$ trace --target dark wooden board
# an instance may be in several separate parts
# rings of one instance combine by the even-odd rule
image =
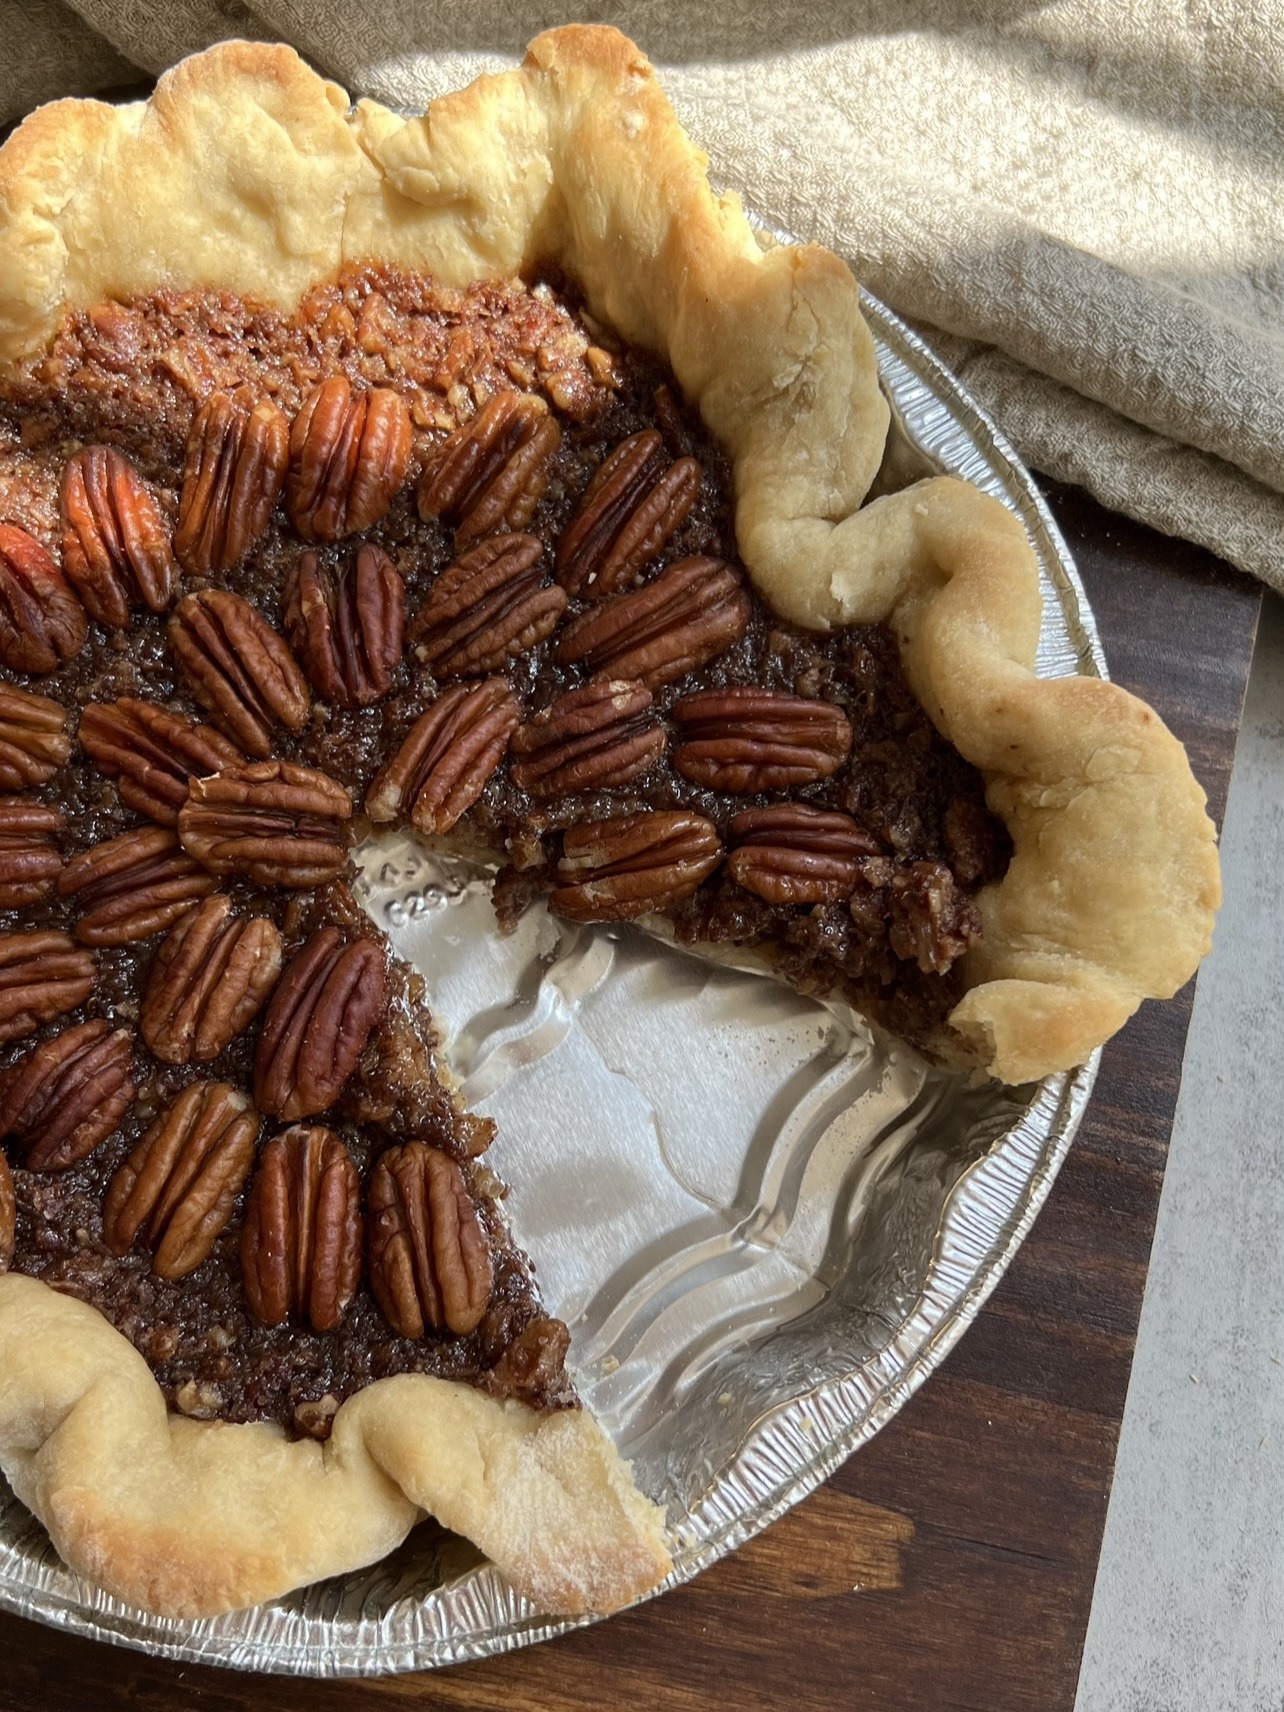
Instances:
[[[993,1298],[948,1361],[884,1432],[775,1527],[686,1588],[551,1644],[449,1671],[363,1683],[318,1683],[177,1666],[0,1616],[0,1706],[6,1712],[197,1707],[213,1712],[365,1712],[402,1705],[547,1711],[576,1708],[875,1708],[898,1712],[1059,1712],[1072,1706],[1189,1018],[1191,990],[1166,1006],[1148,1006],[1108,1049],[1090,1112],[1044,1212]],[[1080,493],[1048,486],[1054,509],[1078,558],[1116,679],[1145,695],[1187,744],[1220,822],[1260,603],[1260,590],[1203,553],[1106,514]]]

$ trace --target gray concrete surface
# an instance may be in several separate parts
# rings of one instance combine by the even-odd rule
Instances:
[[[1075,1712],[1281,1712],[1284,1703],[1284,1097],[1284,601],[1268,596],[1253,667],[1222,841],[1226,896],[1212,954],[1200,977]]]

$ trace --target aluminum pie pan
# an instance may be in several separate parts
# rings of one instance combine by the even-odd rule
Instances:
[[[643,1490],[669,1505],[675,1568],[656,1593],[678,1586],[753,1536],[815,1488],[892,1416],[950,1351],[995,1286],[1044,1202],[1085,1110],[1099,1061],[1025,1089],[979,1088],[930,1070],[840,1007],[802,999],[757,972],[693,958],[634,929],[574,929],[535,910],[510,942],[491,932],[484,879],[400,836],[362,851],[366,907],[424,972],[469,1102],[500,1120],[494,1166],[515,1186],[511,1215],[516,1237],[535,1254],[546,1303],[572,1326],[572,1363],[582,1394],[630,1457]],[[383,1562],[251,1609],[197,1622],[157,1618],[112,1599],[62,1566],[42,1529],[0,1480],[0,1607],[72,1632],[180,1660],[324,1678],[419,1670],[509,1651],[592,1621],[549,1619],[518,1597],[470,1545],[426,1524]],[[863,297],[885,388],[911,440],[932,463],[995,494],[1021,518],[1039,561],[1044,613],[1037,665],[1039,676],[1107,675],[1099,637],[1071,556],[1037,489],[1000,432],[911,329],[867,292]]]

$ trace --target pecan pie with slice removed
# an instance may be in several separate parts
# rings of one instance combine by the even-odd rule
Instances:
[[[176,67],[140,108],[67,101],[35,113],[0,151],[0,1415],[0,1466],[69,1562],[117,1596],[174,1617],[225,1611],[379,1559],[427,1512],[473,1539],[520,1591],[552,1613],[614,1610],[657,1584],[669,1566],[664,1519],[573,1390],[566,1327],[544,1310],[485,1157],[495,1133],[453,1094],[419,982],[352,898],[350,846],[391,824],[495,857],[501,927],[539,895],[573,922],[638,922],[699,951],[735,944],[805,992],[837,993],[935,1060],[1019,1083],[1079,1064],[1147,998],[1172,994],[1207,950],[1219,890],[1214,835],[1184,753],[1152,711],[1110,683],[1034,675],[1042,603],[1031,546],[1002,504],[947,476],[866,503],[889,423],[855,281],[823,248],[759,245],[735,197],[717,197],[641,55],[614,30],[573,27],[539,37],[519,70],[479,81],[411,120],[348,98],[283,47],[226,42]]]

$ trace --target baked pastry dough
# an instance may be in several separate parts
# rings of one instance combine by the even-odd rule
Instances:
[[[570,27],[538,37],[519,70],[478,81],[408,121],[316,77],[289,48],[228,42],[181,64],[138,106],[62,101],[36,112],[0,151],[0,361],[13,368],[45,350],[66,311],[166,286],[210,285],[286,308],[348,261],[388,260],[458,285],[555,261],[584,288],[590,310],[627,340],[661,353],[734,463],[738,548],[760,592],[783,617],[813,628],[880,621],[895,630],[912,686],[939,729],[981,773],[1015,848],[1007,876],[980,895],[985,939],[966,961],[967,992],[950,1019],[990,1074],[1017,1083],[1079,1064],[1149,996],[1167,997],[1188,979],[1208,946],[1219,890],[1215,835],[1183,750],[1151,709],[1114,685],[1084,678],[1042,682],[1033,673],[1041,610],[1035,559],[1018,522],[996,501],[948,477],[861,506],[881,460],[888,418],[854,279],[841,261],[819,246],[762,246],[734,195],[717,196],[642,55],[612,29]],[[521,1590],[549,1611],[610,1610],[652,1586],[668,1567],[659,1512],[637,1494],[610,1443],[585,1413],[545,1416],[421,1374],[377,1382],[342,1406],[328,1447],[286,1443],[274,1428],[173,1420],[142,1358],[100,1315],[26,1277],[0,1278],[0,1464],[69,1562],[118,1595],[175,1616],[220,1611],[380,1557],[426,1509],[478,1542]]]
[[[586,1410],[541,1414],[521,1403],[497,1401],[467,1386],[415,1373],[378,1381],[353,1395],[336,1413],[329,1442],[289,1441],[275,1424],[196,1421],[172,1414],[143,1357],[96,1309],[20,1274],[0,1275],[0,1463],[15,1492],[41,1520],[67,1563],[115,1596],[165,1616],[198,1617],[266,1600],[296,1587],[379,1560],[397,1545],[426,1511],[472,1540],[543,1610],[559,1613],[612,1610],[646,1592],[669,1568],[661,1512],[638,1493],[612,1444]]]

